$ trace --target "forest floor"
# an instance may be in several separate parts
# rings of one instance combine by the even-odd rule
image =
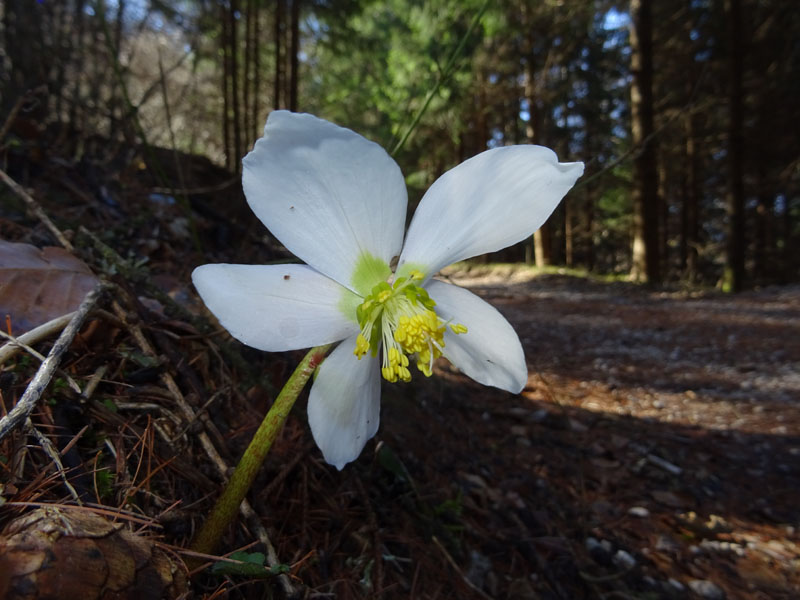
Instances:
[[[504,265],[459,265],[443,275],[493,303],[510,321],[522,339],[531,377],[520,396],[482,387],[440,361],[432,378],[417,377],[409,384],[384,385],[380,430],[356,462],[339,471],[324,463],[311,438],[302,397],[266,461],[249,498],[253,513],[227,532],[219,553],[263,551],[268,537],[286,574],[265,579],[217,568],[192,573],[188,587],[177,576],[158,593],[165,597],[503,599],[788,599],[800,597],[800,286],[772,287],[730,296],[711,291],[662,290]],[[180,556],[221,490],[221,473],[232,467],[301,353],[266,354],[243,347],[210,322],[188,281],[192,267],[207,262],[265,262],[283,257],[247,212],[235,185],[190,197],[190,209],[133,173],[114,174],[115,186],[100,185],[88,171],[53,162],[11,170],[73,241],[76,255],[116,286],[100,298],[90,321],[62,359],[60,373],[31,414],[31,424],[0,440],[0,527],[13,534],[13,521],[39,507],[83,505],[108,518],[132,524],[181,570]],[[6,188],[0,192],[0,235],[8,241],[48,245],[53,237]],[[2,416],[21,398],[38,367],[38,360],[20,353],[1,365]],[[35,302],[55,305],[59,288],[45,288]],[[192,226],[205,246],[201,253],[190,242]],[[38,342],[36,349],[47,355],[53,340]],[[0,576],[0,592],[15,584]],[[48,439],[64,464],[56,466]],[[85,577],[76,561],[68,568]],[[80,534],[69,528],[62,539]]]

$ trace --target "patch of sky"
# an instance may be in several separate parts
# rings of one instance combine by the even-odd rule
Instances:
[[[572,88],[575,95],[575,98],[580,99],[587,97],[589,94],[589,87],[588,82],[584,81],[577,81],[573,83]]]
[[[123,5],[124,9],[123,22],[126,27],[134,28],[144,23],[153,31],[162,32],[168,35],[180,35],[184,33],[180,28],[197,16],[198,7],[189,2],[182,0],[176,0],[170,5],[172,9],[168,17],[152,5],[151,0],[125,0]],[[120,6],[120,0],[105,0],[105,10],[108,18],[115,18]],[[88,5],[85,10],[91,15],[97,14],[93,8],[90,13]]]
[[[500,147],[504,145],[505,137],[502,130],[498,128],[493,128],[491,133],[491,137],[487,143],[487,148],[491,149],[494,148]]]
[[[619,11],[615,8],[611,8],[604,16],[603,24],[603,28],[607,30],[614,30],[623,28],[627,28],[630,23],[630,17],[628,13]]]
[[[529,121],[531,117],[530,110],[530,104],[528,98],[524,98],[520,100],[519,118],[525,122]]]
[[[707,49],[695,53],[694,58],[696,62],[705,62],[711,59],[711,51]]]
[[[569,114],[566,119],[567,126],[574,129],[581,129],[585,127],[585,121],[582,115],[576,114]]]

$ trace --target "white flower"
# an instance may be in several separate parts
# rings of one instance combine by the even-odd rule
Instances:
[[[243,188],[251,209],[281,243],[308,265],[205,265],[195,269],[192,280],[209,309],[235,338],[255,348],[277,352],[342,341],[321,365],[308,400],[308,416],[313,435],[326,460],[340,469],[355,458],[378,429],[381,373],[388,381],[410,380],[409,357],[429,376],[434,358],[441,355],[478,382],[519,394],[527,382],[527,368],[519,339],[509,323],[494,308],[467,290],[430,278],[442,268],[457,261],[506,247],[526,238],[541,226],[583,171],[582,163],[558,163],[556,155],[547,148],[529,145],[502,147],[483,152],[442,175],[431,187],[421,201],[403,241],[407,202],[405,183],[397,164],[380,146],[347,129],[306,114],[272,111],[262,137],[244,160]],[[389,267],[397,259],[396,273]]]

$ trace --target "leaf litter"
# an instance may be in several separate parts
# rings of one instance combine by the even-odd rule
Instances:
[[[519,397],[483,388],[441,363],[434,378],[385,387],[380,432],[358,461],[340,473],[324,463],[312,442],[301,397],[249,495],[249,510],[225,536],[215,568],[191,575],[191,587],[171,588],[162,597],[235,598],[669,598],[790,599],[800,595],[800,467],[800,287],[775,287],[729,296],[701,290],[660,290],[558,274],[537,275],[526,267],[460,266],[445,274],[488,300],[507,316],[520,334],[530,369],[529,383]],[[19,182],[36,188],[45,213],[70,232],[77,257],[114,285],[61,362],[61,372],[80,384],[80,394],[56,377],[31,415],[30,426],[0,440],[0,526],[15,532],[36,507],[67,509],[79,502],[161,548],[159,568],[182,572],[181,554],[219,494],[221,484],[302,353],[266,354],[239,345],[210,320],[187,283],[193,266],[216,260],[261,263],[291,259],[248,215],[239,189],[225,184],[231,176],[201,167],[202,159],[183,155],[183,171],[203,174],[188,196],[190,211],[179,203],[150,200],[155,185],[146,172],[126,168],[106,173],[113,202],[82,182],[80,167],[46,166],[47,179]],[[21,397],[39,362],[23,352],[0,366],[1,415]],[[36,220],[3,208],[0,229],[10,241],[51,246],[50,233]],[[60,467],[38,442],[33,430],[49,439],[60,454]],[[204,248],[198,252],[186,228],[169,226],[192,221]],[[106,580],[102,585],[133,598],[135,588]],[[35,349],[46,355],[54,338],[37,341]]]

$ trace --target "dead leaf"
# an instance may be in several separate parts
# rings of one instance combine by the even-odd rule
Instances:
[[[77,309],[87,293],[96,286],[98,279],[83,261],[59,247],[46,247],[41,250],[30,244],[16,243],[0,240],[0,319],[9,316],[13,334],[17,336],[39,325]]]

